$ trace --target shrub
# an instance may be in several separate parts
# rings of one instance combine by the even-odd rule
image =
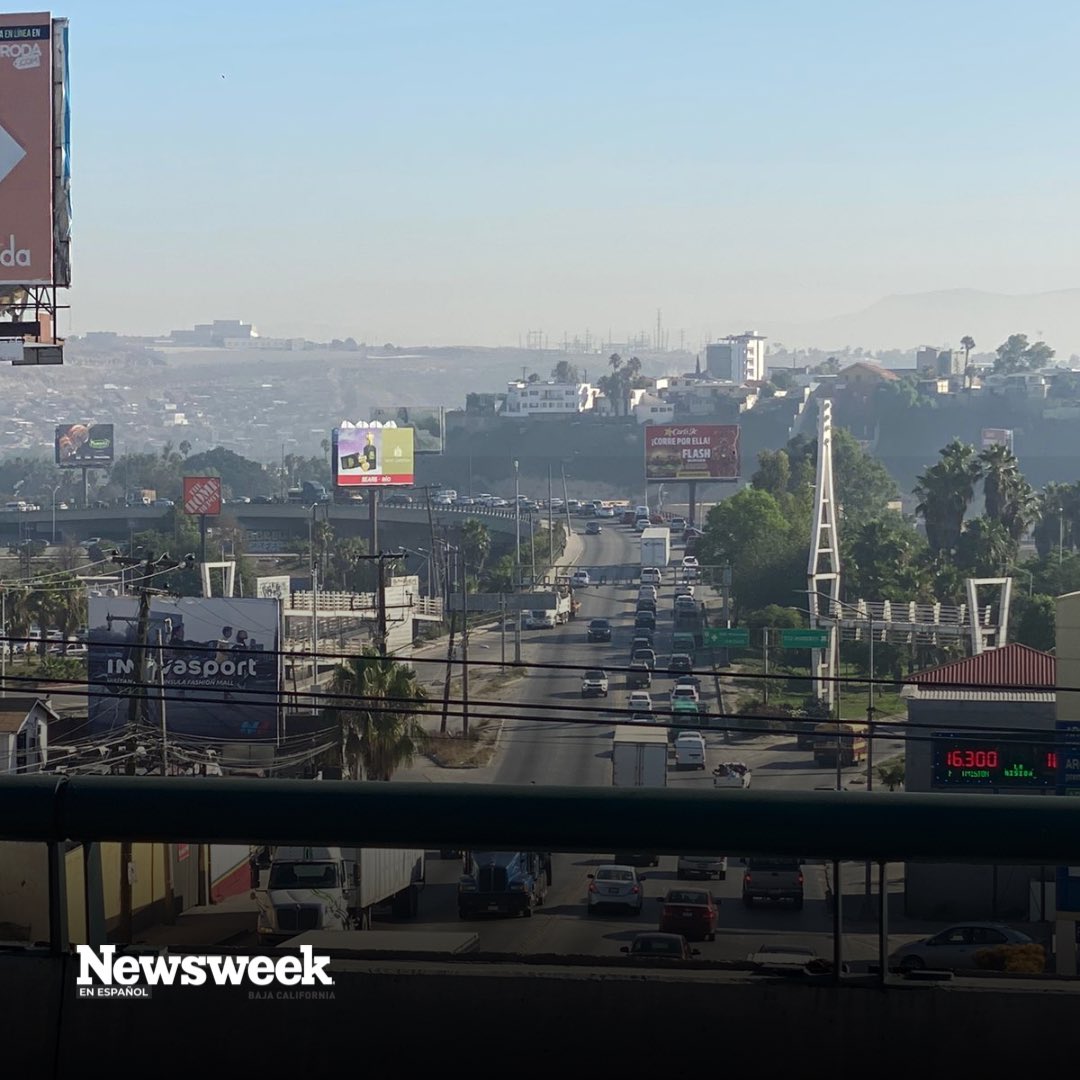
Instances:
[[[975,965],[977,969],[1028,974],[1038,974],[1044,972],[1046,961],[1044,947],[1038,944],[1013,944],[1001,945],[979,950],[974,955]]]

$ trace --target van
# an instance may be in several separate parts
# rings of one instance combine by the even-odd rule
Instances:
[[[641,570],[640,577],[641,584],[647,584],[659,587],[661,584],[661,573],[659,569],[654,567],[646,567]]]

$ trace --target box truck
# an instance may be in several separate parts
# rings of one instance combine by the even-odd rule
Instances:
[[[666,787],[668,752],[668,741],[666,732],[662,729],[650,729],[635,725],[618,725],[614,731],[612,751],[612,787]],[[616,853],[613,860],[617,863],[638,866],[657,866],[660,858],[656,853]]]
[[[662,568],[668,565],[670,558],[670,529],[665,526],[650,526],[642,532],[640,545],[641,567],[651,567]]]

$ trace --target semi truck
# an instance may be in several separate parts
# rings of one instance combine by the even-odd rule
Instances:
[[[835,766],[839,754],[841,768],[861,764],[865,759],[867,751],[866,729],[864,725],[840,724],[834,722],[818,724],[814,729],[813,750],[815,763],[820,766]]]
[[[614,730],[612,752],[612,786],[617,788],[640,787],[666,787],[668,755],[668,738],[665,730],[643,728],[636,725],[619,725]],[[614,854],[614,863],[638,866],[657,866],[660,858],[654,853],[625,852]]]
[[[552,854],[544,852],[466,852],[463,860],[464,872],[459,880],[458,891],[459,918],[465,919],[479,915],[496,914],[531,917],[534,908],[542,905],[548,889],[552,882]]]
[[[417,914],[420,888],[424,880],[424,850],[303,846],[278,846],[270,852],[268,871],[252,894],[259,907],[257,928],[260,941],[275,944],[309,930],[370,930],[372,915],[377,908],[388,903],[396,916],[411,917]]]
[[[641,567],[665,568],[670,560],[670,529],[665,526],[651,526],[643,530],[640,543]]]

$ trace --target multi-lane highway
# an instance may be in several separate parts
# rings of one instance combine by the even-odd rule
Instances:
[[[492,668],[476,698],[475,712],[486,711],[481,702],[498,702],[515,717],[505,721],[494,763],[482,769],[446,770],[423,764],[397,774],[397,779],[512,784],[561,784],[607,787],[611,781],[610,753],[614,723],[627,721],[625,675],[611,673],[609,698],[580,699],[581,670],[558,669],[557,665],[627,667],[638,586],[633,572],[639,547],[632,531],[607,524],[600,536],[586,536],[578,565],[589,568],[593,584],[577,592],[582,604],[577,619],[560,628],[525,632],[521,657],[531,670],[499,687]],[[676,883],[674,857],[645,872],[646,907],[642,915],[587,917],[585,898],[591,870],[612,856],[555,855],[553,884],[545,903],[531,919],[490,918],[459,922],[455,888],[462,868],[457,860],[438,860],[432,852],[419,922],[386,922],[384,928],[461,930],[466,925],[480,935],[481,949],[522,953],[615,954],[636,932],[657,926],[658,898]],[[805,904],[801,912],[768,906],[746,910],[741,903],[742,868],[735,852],[722,852],[732,857],[727,880],[708,885],[721,904],[717,941],[697,944],[706,958],[743,959],[765,942],[785,941],[830,955],[826,868],[817,862],[805,865]],[[726,739],[718,732],[707,740],[707,769],[680,773],[669,760],[668,786],[710,788],[712,768],[722,760],[742,760],[751,767],[753,788],[799,790],[833,785],[836,771],[815,766],[807,751],[798,751],[793,737],[773,733]],[[657,668],[664,669],[670,653],[673,589],[670,581],[660,591],[656,634]],[[592,618],[607,618],[614,624],[612,643],[586,643],[586,623]],[[475,636],[470,658],[499,659],[497,631]],[[872,959],[877,945],[872,935],[855,935],[848,940],[850,957]],[[665,707],[672,681],[660,670],[653,679],[652,693],[656,709]],[[718,708],[711,679],[703,679],[703,691],[712,712]],[[845,770],[846,779],[854,779],[860,770]],[[890,752],[884,743],[874,752]]]

